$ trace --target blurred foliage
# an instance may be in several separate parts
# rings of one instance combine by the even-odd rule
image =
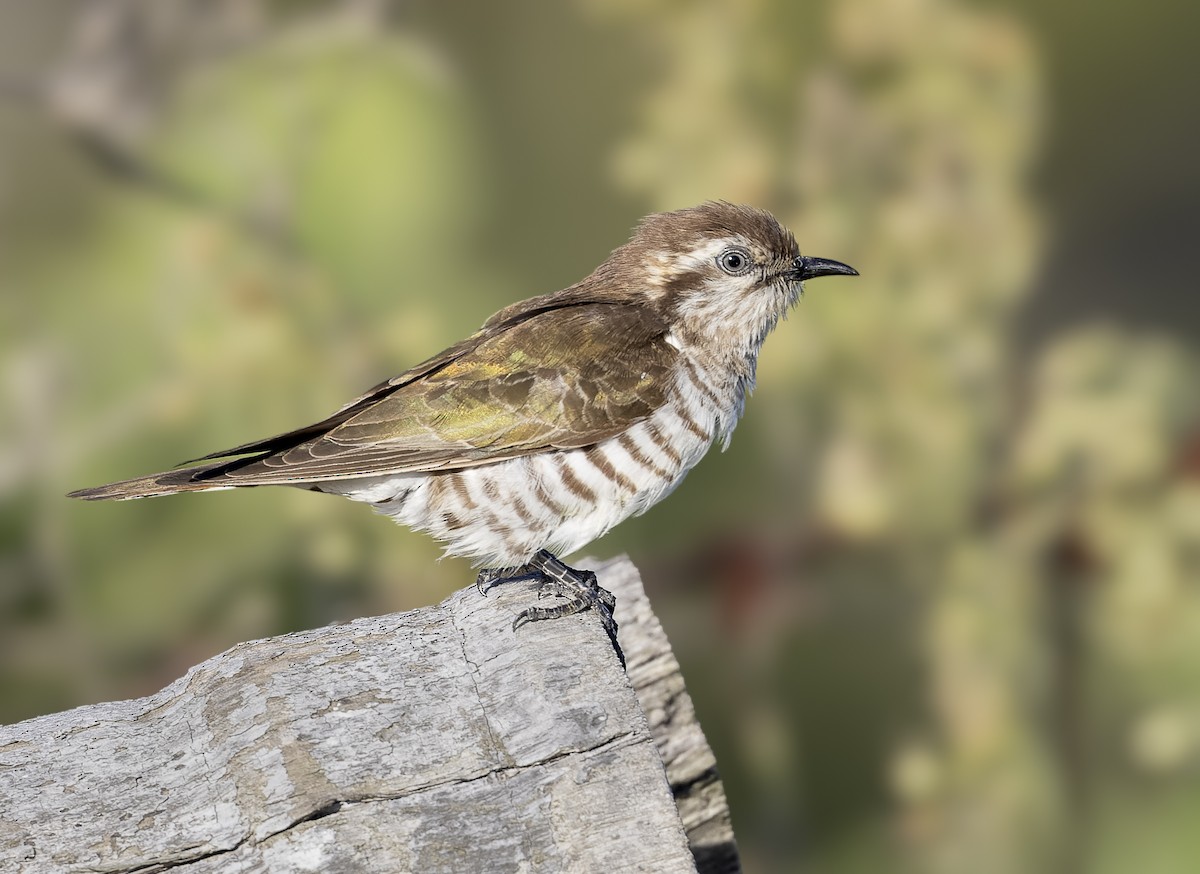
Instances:
[[[1192,871],[1200,861],[1200,588],[1200,363],[1177,338],[1085,320],[1030,349],[1020,330],[1052,232],[1035,180],[1048,130],[1047,56],[1022,16],[956,0],[834,0],[815,6],[767,0],[738,3],[610,2],[480,4],[471,18],[436,3],[219,3],[128,1],[45,13],[69,33],[45,104],[0,116],[0,720],[151,690],[236,640],[434,601],[472,577],[463,562],[436,563],[438,547],[350,504],[278,490],[99,506],[64,501],[66,489],[142,472],[307,421],[468,332],[503,303],[569,283],[600,260],[639,214],[718,197],[770,207],[794,229],[804,251],[854,263],[860,279],[814,286],[762,355],[757,391],[729,454],[706,459],[676,498],[593,547],[598,554],[630,550],[667,625],[721,764],[748,870],[983,872]],[[115,27],[97,11],[107,7],[145,26]]]

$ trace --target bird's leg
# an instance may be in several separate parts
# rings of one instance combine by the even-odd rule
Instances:
[[[533,606],[525,609],[515,619],[513,624],[514,630],[525,622],[553,619],[575,614],[591,608],[595,609],[619,659],[624,668],[625,659],[617,638],[617,625],[613,616],[616,600],[610,592],[600,586],[595,573],[570,567],[545,549],[537,553],[525,567],[525,571],[532,571],[542,578],[542,588],[550,590],[566,599],[563,603],[550,607]]]

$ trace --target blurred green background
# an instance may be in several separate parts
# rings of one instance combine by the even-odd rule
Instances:
[[[688,2],[268,2],[264,0],[0,0],[0,722],[154,690],[236,641],[434,602],[474,579],[467,565],[352,503],[280,489],[95,506],[65,500],[66,490],[139,473],[305,423],[471,331],[503,304],[573,283],[620,243],[641,214],[718,197],[767,207],[792,227],[805,251],[855,264],[861,279],[816,284],[765,347],[756,393],[728,454],[712,453],[671,500],[589,548],[589,555],[631,554],[672,640],[723,773],[747,870],[832,872],[1190,872],[1200,869],[1200,304],[1194,273],[1200,169],[1194,106],[1200,7],[1166,0],[1064,4],[896,0]]]

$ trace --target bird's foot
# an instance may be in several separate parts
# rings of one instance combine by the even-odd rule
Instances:
[[[493,572],[485,571],[479,575],[485,586],[522,577],[535,576],[540,577],[539,596],[548,592],[564,597],[565,601],[550,607],[532,606],[521,611],[513,622],[514,630],[525,623],[573,615],[589,609],[595,609],[621,663],[625,668],[625,658],[617,637],[617,624],[613,616],[616,600],[613,594],[600,586],[595,573],[570,567],[547,551],[542,550],[524,567],[511,569],[517,573],[511,576],[509,571]],[[484,580],[484,573],[497,574]]]

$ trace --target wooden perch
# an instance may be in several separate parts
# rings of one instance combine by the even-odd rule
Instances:
[[[616,594],[628,677],[593,613],[511,629],[512,617],[533,598],[531,583],[504,584],[483,597],[470,587],[434,607],[241,644],[199,665],[158,694],[137,700],[97,704],[0,728],[0,870],[7,872],[264,872],[682,871],[729,872],[739,870],[724,794],[665,636],[651,611],[632,563],[620,559],[597,568],[601,583]]]

